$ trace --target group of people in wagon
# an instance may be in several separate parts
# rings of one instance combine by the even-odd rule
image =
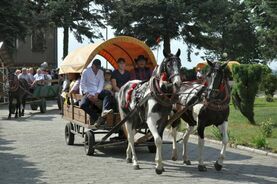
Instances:
[[[101,69],[101,61],[98,59],[93,60],[91,67],[87,68],[81,74],[70,74],[69,77],[71,81],[68,94],[80,94],[83,96],[80,102],[76,101],[72,103],[77,103],[86,113],[90,115],[90,119],[96,127],[101,125],[104,121],[105,117],[110,113],[111,113],[116,106],[115,103],[115,99],[121,87],[130,80],[135,80],[135,79],[144,81],[149,80],[152,74],[152,70],[146,66],[148,58],[143,55],[139,55],[135,60],[137,66],[134,70],[130,72],[126,70],[126,65],[124,57],[117,59],[118,69],[112,71],[108,69]],[[99,117],[99,109],[102,111]],[[100,108],[102,105],[102,110]]]

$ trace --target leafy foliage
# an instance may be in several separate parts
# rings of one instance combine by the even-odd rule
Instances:
[[[248,119],[250,123],[255,124],[254,115],[254,105],[255,97],[258,91],[260,81],[261,81],[262,77],[263,69],[262,65],[257,64],[251,65],[253,64],[242,64],[240,65],[235,65],[232,70],[233,70],[233,78],[235,82],[235,83],[232,90],[232,97],[234,105],[238,108],[244,116]]]
[[[250,19],[256,27],[255,31],[259,42],[258,46],[261,51],[262,57],[263,60],[268,61],[266,60],[271,60],[271,61],[277,58],[277,21],[276,15],[277,5],[276,1],[272,0],[245,0],[247,7],[251,10]]]
[[[261,123],[261,127],[262,133],[265,137],[270,137],[272,134],[274,124],[272,123],[271,119],[268,119],[268,120]]]
[[[274,94],[277,89],[277,76],[276,76],[271,73],[268,74],[263,77],[263,79],[261,85],[262,90],[266,91],[265,92],[265,95],[268,96],[267,101],[271,100],[270,99],[274,100],[273,99]]]
[[[268,147],[268,143],[266,139],[263,135],[257,135],[257,136],[253,138],[252,142],[255,146],[255,147],[260,149],[261,148],[266,149]]]

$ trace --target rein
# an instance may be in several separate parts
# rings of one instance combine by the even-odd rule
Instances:
[[[204,102],[204,106],[211,110],[216,111],[223,111],[229,108],[230,96],[230,90],[229,90],[230,88],[228,83],[225,78],[222,83],[224,86],[224,92],[225,94],[224,99],[220,100],[218,99],[214,99],[210,101],[208,101],[205,97]]]
[[[163,106],[167,107],[171,107],[174,103],[175,104],[178,99],[177,97],[176,99],[177,94],[175,93],[164,93],[160,87],[159,85],[160,77],[159,79],[156,75],[155,77],[151,77],[149,82],[150,84],[150,88],[152,96],[154,97],[157,102]],[[172,97],[169,97],[170,96]]]

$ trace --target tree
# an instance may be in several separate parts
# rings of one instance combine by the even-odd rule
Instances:
[[[107,21],[107,23],[116,29],[115,34],[118,35],[129,35],[137,38],[146,42],[149,46],[153,46],[157,45],[156,40],[160,38],[164,41],[164,49],[167,53],[171,53],[170,46],[170,39],[177,38],[180,34],[180,28],[184,22],[188,21],[187,15],[185,14],[186,10],[185,2],[178,0],[171,1],[165,0],[156,0],[152,1],[146,0],[138,0],[134,1],[130,0],[113,0],[109,1],[101,0],[96,0],[96,4],[101,4],[103,7]]]
[[[210,59],[221,59],[221,56],[224,52],[228,53],[229,60],[237,60],[243,63],[249,63],[258,62],[259,57],[258,43],[253,25],[249,19],[249,12],[244,2],[239,0],[233,0],[229,1],[225,0],[211,0],[207,1],[197,0],[192,2],[199,4],[196,6],[191,6],[191,18],[193,22],[184,26],[182,32],[184,41],[191,44],[199,49],[204,49],[208,50],[207,55],[214,56]]]
[[[64,31],[63,48],[63,58],[67,57],[68,51],[68,45],[69,31],[73,31],[73,33],[78,42],[83,42],[84,36],[90,39],[91,42],[93,42],[93,39],[102,37],[102,35],[99,31],[98,27],[104,27],[103,23],[101,22],[103,17],[99,13],[101,12],[95,8],[91,0],[50,0],[48,3],[48,10],[50,21],[58,27],[62,27]]]
[[[254,105],[255,97],[258,91],[259,85],[261,81],[263,72],[264,69],[262,65],[256,64],[242,64],[240,65],[234,65],[232,70],[233,76],[234,81],[235,81],[234,85],[232,89],[232,97],[234,105],[238,108],[243,115],[248,119],[251,124],[255,124],[254,115]]]
[[[262,58],[265,62],[270,61],[274,61],[272,60],[277,59],[277,51],[276,53],[277,47],[277,16],[276,12],[277,8],[277,4],[276,1],[272,0],[246,0],[245,2],[247,6],[250,10],[251,11],[250,18],[251,22],[256,26],[255,31],[257,35],[259,43],[259,49],[261,50]]]
[[[15,42],[15,38],[19,38],[24,39],[28,31],[27,20],[27,16],[24,14],[26,5],[24,1],[18,0],[1,0],[0,7],[0,41],[4,41],[6,45],[10,51],[13,47],[14,49]]]

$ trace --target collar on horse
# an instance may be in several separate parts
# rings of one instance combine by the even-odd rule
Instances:
[[[229,108],[230,96],[230,87],[226,78],[222,82],[218,91],[218,93],[224,93],[224,97],[221,101],[221,99],[216,99],[210,100],[208,101],[206,97],[204,100],[204,106],[209,109],[215,111],[223,111]]]
[[[156,101],[163,106],[168,107],[170,107],[177,102],[178,98],[176,93],[167,93],[162,90],[159,85],[160,81],[161,80],[165,81],[166,79],[166,78],[165,74],[162,74],[161,77],[153,76],[151,77],[149,82],[150,84],[151,97],[152,95]]]

